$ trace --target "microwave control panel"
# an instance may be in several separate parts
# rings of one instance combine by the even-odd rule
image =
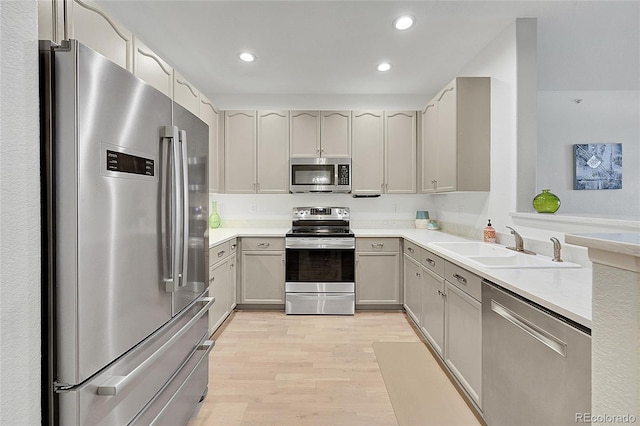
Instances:
[[[347,164],[339,164],[338,167],[338,185],[349,185],[349,165]]]

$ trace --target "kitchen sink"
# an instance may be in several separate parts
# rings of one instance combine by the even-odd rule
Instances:
[[[478,242],[443,242],[439,243],[431,243],[438,247],[452,252],[461,256],[469,256],[498,257],[511,256],[516,253],[510,250],[509,250],[502,246],[490,243]]]
[[[553,262],[549,257],[538,255],[532,255],[520,253],[510,250],[503,246],[499,245],[481,242],[443,242],[439,243],[431,243],[435,246],[456,255],[460,256],[485,268],[580,268],[581,265],[569,262]]]
[[[487,268],[578,268],[582,265],[568,262],[553,262],[550,258],[534,255],[515,253],[511,256],[505,256],[497,257],[485,256],[469,257],[469,260],[476,262]]]

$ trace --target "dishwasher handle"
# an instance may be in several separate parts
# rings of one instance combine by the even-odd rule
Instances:
[[[499,303],[492,299],[491,302],[491,310],[500,316],[525,332],[560,355],[566,358],[567,356],[567,344],[534,324],[528,321]]]

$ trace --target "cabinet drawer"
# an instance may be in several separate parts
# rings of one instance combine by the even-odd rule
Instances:
[[[481,293],[482,279],[478,276],[450,262],[445,261],[445,279],[477,300],[481,300]]]
[[[399,253],[399,247],[400,247],[398,238],[356,238],[356,251],[361,252],[394,252]]]
[[[423,249],[422,258],[421,256],[420,263],[428,269],[440,276],[444,276],[445,268],[445,260],[429,251],[430,250]]]
[[[209,249],[209,265],[213,265],[225,258],[229,255],[231,251],[230,246],[231,246],[230,241],[226,241],[215,246]]]
[[[422,262],[423,255],[424,249],[417,245],[413,243],[406,240],[404,240],[404,250],[403,248],[404,253],[420,262]]]
[[[251,237],[249,238],[241,238],[241,246],[242,250],[285,250],[285,238],[270,238],[272,237],[260,238]]]

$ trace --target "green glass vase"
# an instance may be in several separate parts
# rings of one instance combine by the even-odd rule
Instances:
[[[217,212],[217,202],[212,202],[211,214],[210,215],[208,220],[210,229],[211,228],[219,228],[221,223],[221,219]]]
[[[541,193],[535,196],[533,200],[533,206],[535,210],[539,213],[555,213],[560,207],[561,203],[560,199],[555,194],[551,193],[549,189],[543,189]]]

